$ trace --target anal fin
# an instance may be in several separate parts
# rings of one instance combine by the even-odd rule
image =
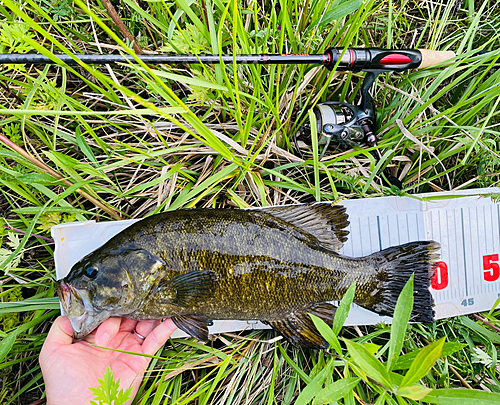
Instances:
[[[331,327],[336,309],[336,307],[328,303],[323,303],[311,308],[307,309],[300,313],[293,313],[285,318],[277,320],[264,322],[271,326],[285,337],[288,341],[297,346],[319,349],[327,348],[328,344],[318,331],[315,326],[309,314],[313,314],[323,320]]]

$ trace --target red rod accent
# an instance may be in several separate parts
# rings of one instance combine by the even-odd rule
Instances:
[[[405,55],[399,54],[390,54],[381,59],[379,63],[383,65],[395,65],[406,64],[411,62],[411,58]]]

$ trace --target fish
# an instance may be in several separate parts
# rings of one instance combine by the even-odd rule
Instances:
[[[379,314],[392,316],[399,296],[406,283],[414,274],[412,322],[430,322],[434,320],[434,303],[429,288],[431,278],[438,264],[440,245],[434,241],[418,241],[388,248],[363,257],[347,257],[339,253],[348,236],[348,217],[345,207],[328,203],[314,203],[254,209],[188,209],[164,212],[147,217],[131,225],[73,265],[68,275],[56,283],[56,289],[62,304],[63,312],[71,321],[75,338],[83,338],[109,317],[118,316],[137,320],[172,319],[176,326],[200,341],[208,341],[208,326],[212,320],[259,320],[269,325],[294,345],[301,347],[324,348],[329,345],[316,328],[309,314],[314,314],[332,326],[336,308],[332,302],[340,300],[351,285],[356,282],[354,303]]]

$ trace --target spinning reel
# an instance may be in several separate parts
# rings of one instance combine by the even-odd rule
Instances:
[[[376,146],[375,125],[375,113],[372,96],[369,91],[377,76],[380,72],[368,72],[362,85],[361,94],[361,102],[359,106],[355,106],[344,102],[326,102],[317,104],[313,109],[316,119],[318,139],[318,144],[321,148],[320,159],[324,156],[329,147],[337,145],[342,149],[348,149],[360,144],[365,143],[371,146]],[[295,134],[295,146],[300,155],[305,147],[312,144],[311,135],[311,123],[306,123],[300,129],[298,134]],[[381,158],[379,153],[377,158]]]
[[[375,132],[375,125],[376,121],[373,100],[370,90],[377,76],[384,71],[375,70],[367,73],[363,82],[361,90],[361,101],[359,107],[343,102],[326,102],[317,104],[313,109],[316,120],[318,143],[321,151],[319,158],[321,160],[329,148],[337,146],[345,150],[357,145],[366,144],[373,148],[377,146],[377,138]],[[295,148],[303,158],[303,149],[310,149],[312,132],[310,123],[304,123],[298,133],[294,134]],[[399,179],[392,176],[386,168],[383,173],[389,184],[401,189],[403,185]],[[380,151],[375,149],[375,157],[378,162],[382,157]]]

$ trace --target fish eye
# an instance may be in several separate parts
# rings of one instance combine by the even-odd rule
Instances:
[[[84,274],[91,279],[93,279],[97,277],[98,271],[97,267],[94,265],[91,264],[87,265],[84,271]]]

